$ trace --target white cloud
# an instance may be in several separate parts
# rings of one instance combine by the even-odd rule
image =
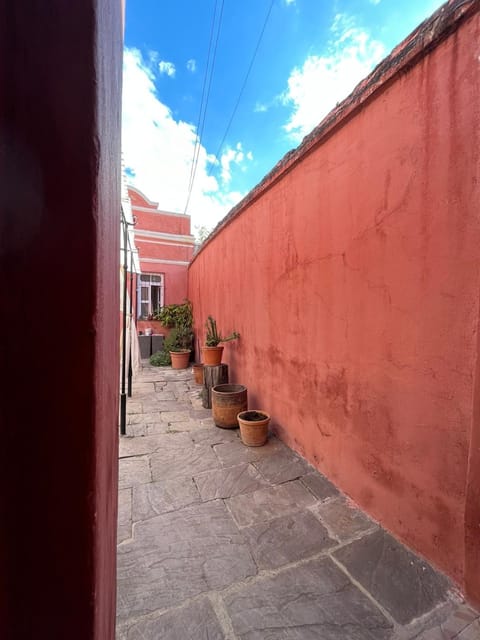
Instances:
[[[228,148],[222,155],[220,158],[221,172],[221,177],[224,184],[228,184],[231,179],[231,165],[234,164],[238,166],[242,165],[245,159],[250,161],[254,159],[251,150],[245,154],[242,147],[242,145],[239,141],[234,149]]]
[[[254,112],[259,112],[257,113],[266,112],[268,109],[267,105],[260,103],[257,102],[255,105],[254,110]]]
[[[370,0],[370,3],[374,5],[378,5],[381,1],[382,0]]]
[[[286,5],[295,4],[296,0],[284,0]]]
[[[164,61],[163,60],[158,63],[158,66],[160,73],[165,74],[169,77],[174,77],[176,72],[176,70],[175,66],[172,62]]]
[[[196,60],[194,59],[189,59],[186,65],[187,69],[193,73],[196,71]]]
[[[154,74],[137,49],[126,49],[124,53],[122,145],[126,168],[132,182],[152,200],[158,201],[161,209],[183,213],[185,207],[196,134],[195,127],[189,123],[175,120],[169,108],[158,99],[155,91]],[[221,188],[216,178],[207,174],[215,159],[201,145],[195,181],[188,210],[192,217],[192,227],[205,225],[211,228],[242,198],[244,194]]]
[[[332,38],[324,55],[309,55],[301,68],[294,68],[288,80],[288,88],[282,97],[284,104],[293,106],[293,111],[284,128],[298,141],[316,126],[339,101],[343,100],[385,55],[385,48],[382,43],[371,38],[368,32],[357,27],[354,19],[344,14],[337,14],[331,28]]]

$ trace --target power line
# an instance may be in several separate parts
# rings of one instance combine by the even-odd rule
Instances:
[[[214,47],[210,69],[210,74],[208,78],[208,86],[205,98],[205,91],[208,73],[212,40],[217,10],[217,0],[216,0],[213,17],[210,37],[206,71],[202,91],[202,96],[197,127],[197,135],[192,162],[187,199],[184,211],[185,214],[190,201],[197,169],[207,111],[212,81],[214,73],[218,43],[221,27],[224,5],[224,0],[221,0],[221,4]]]
[[[275,0],[271,0],[271,2],[266,16],[249,66],[230,118],[218,149],[215,155],[216,159],[218,162],[219,156],[229,131],[237,110],[251,71],[257,55],[265,30],[274,4]],[[213,162],[209,171],[208,174],[210,176],[215,165]]]
[[[215,2],[211,25],[209,43],[208,47],[207,62],[204,75],[202,89],[201,101],[198,116],[195,141],[192,160],[190,170],[188,193],[189,195],[191,188],[196,155],[197,151],[197,146],[199,143],[199,132],[201,121],[208,75],[208,73],[210,62],[211,48],[213,40],[216,14],[217,10],[217,0]],[[188,194],[187,203],[185,207],[185,212],[188,205]]]

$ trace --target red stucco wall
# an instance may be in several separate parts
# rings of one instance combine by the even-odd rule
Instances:
[[[478,170],[479,146],[478,13],[462,22],[452,11],[449,26],[440,28],[438,46],[425,50],[433,28],[397,60],[399,72],[385,65],[385,77],[376,76],[328,127],[320,128],[296,155],[288,156],[225,222],[195,258],[189,270],[189,296],[193,303],[197,329],[201,334],[208,313],[215,316],[222,331],[238,330],[242,338],[224,347],[233,380],[248,385],[250,406],[268,409],[280,435],[387,528],[456,579],[474,601],[480,602],[479,542],[478,465],[479,422],[473,415],[476,373],[480,275],[479,256],[480,238]]]
[[[0,404],[0,634],[2,640],[38,639],[59,640],[113,640],[115,633],[115,578],[118,430],[119,312],[120,115],[122,52],[121,3],[116,0],[73,2],[54,0],[48,2],[0,4],[0,223],[0,276],[2,283],[0,302],[2,397]]]
[[[139,221],[140,228],[156,231],[160,230],[165,233],[184,235],[190,235],[190,216],[186,216],[178,214],[173,214],[158,212],[153,212],[139,211],[135,206],[133,207],[135,215]]]

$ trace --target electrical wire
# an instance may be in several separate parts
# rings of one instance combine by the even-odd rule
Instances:
[[[215,158],[217,162],[213,162],[209,170],[207,175],[210,176],[214,166],[217,166],[220,153],[223,147],[226,138],[229,132],[230,128],[235,116],[241,99],[254,63],[271,13],[275,0],[271,0],[271,2],[265,19],[250,63],[242,85],[233,110],[220,144],[216,153]]]
[[[207,79],[211,48],[212,38],[217,10],[217,0],[216,0],[210,38],[207,65],[202,92],[202,97],[199,115],[199,126],[197,123],[197,135],[192,162],[187,198],[184,213],[186,214],[193,189],[194,182],[196,174],[205,124],[208,105],[210,94],[216,59],[217,50],[221,27],[224,5],[224,0],[221,0],[221,4],[212,58],[208,80],[208,85],[204,101],[206,83]]]
[[[190,170],[188,193],[189,195],[192,186],[192,182],[197,151],[197,146],[199,146],[199,137],[198,133],[200,128],[205,97],[205,93],[207,82],[210,63],[210,58],[215,26],[218,0],[215,1],[215,2],[211,25],[206,67],[203,80],[201,100],[198,116],[195,141],[192,160]],[[187,203],[185,207],[184,213],[186,213],[186,209],[188,205],[188,195],[187,197]]]

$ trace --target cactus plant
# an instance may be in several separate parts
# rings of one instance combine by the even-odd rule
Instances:
[[[209,347],[217,346],[222,342],[227,342],[239,338],[240,334],[235,331],[229,335],[224,337],[218,332],[215,319],[209,315],[206,324],[206,329],[207,331],[205,344]]]

